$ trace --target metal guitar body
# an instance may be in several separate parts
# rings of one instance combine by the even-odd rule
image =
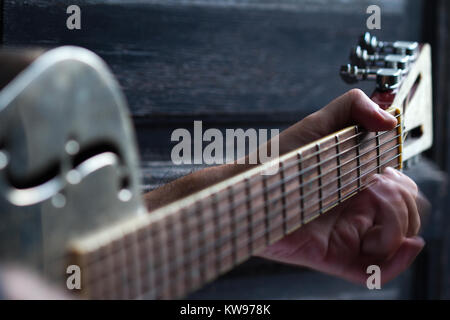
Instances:
[[[65,274],[64,262],[67,245],[72,239],[138,214],[143,207],[139,190],[138,160],[134,135],[125,101],[112,75],[102,61],[90,51],[75,47],[63,47],[45,52],[0,91],[0,261],[25,264],[46,274],[49,278],[56,279]]]

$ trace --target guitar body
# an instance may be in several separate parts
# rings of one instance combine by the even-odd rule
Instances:
[[[44,53],[7,85],[0,93],[0,258],[3,263],[21,263],[45,273],[51,280],[65,276],[67,245],[71,239],[137,215],[143,207],[139,191],[139,173],[135,139],[124,98],[111,74],[103,62],[94,54],[84,49],[72,47],[63,47]]]

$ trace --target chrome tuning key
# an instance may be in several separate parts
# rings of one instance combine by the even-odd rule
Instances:
[[[340,71],[340,75],[343,80],[347,83],[352,84],[364,80],[375,80],[377,88],[382,91],[392,90],[398,87],[402,78],[402,72],[400,69],[384,68],[373,69],[365,68],[358,68],[358,66],[348,64],[341,67]]]
[[[356,66],[360,68],[373,67],[381,67],[395,69],[401,69],[405,74],[408,70],[410,60],[410,56],[405,55],[393,54],[381,54],[379,53],[369,54],[367,50],[361,48],[361,46],[357,46],[351,51],[350,58],[351,64]]]
[[[383,41],[379,41],[376,36],[372,36],[369,32],[365,32],[360,38],[359,45],[369,53],[369,54],[373,54],[379,52],[390,53],[410,56],[410,59],[413,60],[417,57],[419,46],[417,42],[401,41],[389,42]]]

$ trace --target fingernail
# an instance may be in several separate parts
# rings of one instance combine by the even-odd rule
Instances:
[[[386,120],[393,121],[397,122],[396,118],[392,115],[381,108],[379,106],[378,111],[385,119]]]

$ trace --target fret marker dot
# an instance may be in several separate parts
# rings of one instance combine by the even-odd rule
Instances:
[[[67,182],[74,185],[80,183],[81,179],[81,177],[80,173],[76,170],[72,169],[66,174],[66,178]]]
[[[80,149],[79,143],[74,140],[70,140],[66,143],[65,147],[65,151],[70,155],[74,155],[78,153]]]
[[[126,189],[123,189],[119,191],[118,196],[119,200],[123,202],[127,202],[127,201],[131,200],[132,196],[132,194],[130,190]]]
[[[66,204],[66,198],[63,194],[59,193],[55,195],[51,198],[51,201],[52,205],[56,208],[63,208]]]
[[[7,165],[8,163],[8,159],[7,155],[3,152],[0,152],[0,170],[4,169]]]

